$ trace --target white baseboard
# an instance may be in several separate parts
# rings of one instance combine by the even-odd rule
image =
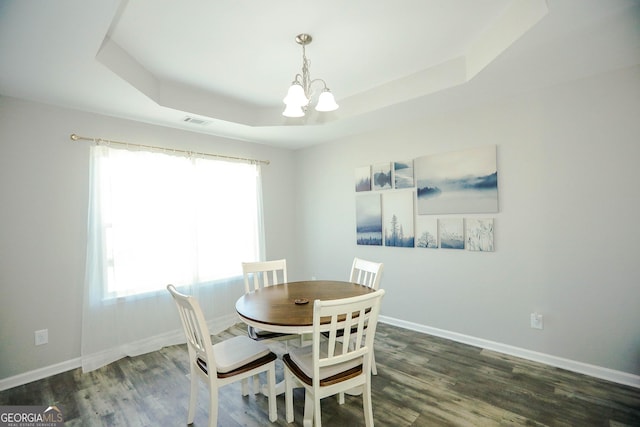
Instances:
[[[640,388],[640,376],[624,372],[559,357],[474,337],[406,321],[386,316],[380,316],[378,321],[391,325],[415,331],[448,339],[458,342],[518,357],[590,376],[601,379],[637,388]]]
[[[633,387],[640,388],[640,376],[571,360],[478,338],[389,317],[380,315],[380,322],[410,330],[440,337],[537,362],[621,384]],[[81,367],[82,359],[78,357],[73,359],[20,374],[0,380],[0,391],[22,385],[64,372]],[[161,342],[164,346],[177,344],[186,342],[182,331],[172,331],[161,336],[139,342],[133,345],[128,346],[129,351],[139,354],[154,350]],[[231,315],[216,319],[208,324],[211,333],[216,334],[237,323],[240,319],[235,315]],[[104,361],[114,356],[110,351],[93,356],[96,361],[100,360]]]
[[[155,351],[166,346],[185,343],[184,332],[180,329],[122,346],[121,348],[111,349],[85,356],[85,366],[92,370],[110,363],[127,355],[133,356]],[[73,359],[20,374],[0,380],[0,391],[6,390],[64,372],[81,367],[83,363],[82,357]],[[208,322],[209,331],[214,335],[239,322],[239,318],[235,313]]]
[[[6,390],[51,376],[77,368],[81,366],[81,360],[79,357],[73,359],[20,374],[0,380],[0,391]]]

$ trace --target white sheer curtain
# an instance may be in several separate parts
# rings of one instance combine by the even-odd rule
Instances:
[[[145,353],[184,340],[175,306],[165,286],[170,283],[199,298],[212,330],[221,330],[236,321],[234,302],[243,292],[241,261],[261,260],[262,244],[262,230],[260,166],[252,164],[176,156],[162,153],[121,149],[98,145],[91,147],[91,165],[86,273],[81,348],[83,371],[93,370],[125,356]]]

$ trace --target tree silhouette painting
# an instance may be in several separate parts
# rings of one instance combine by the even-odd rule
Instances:
[[[494,228],[493,219],[485,219],[469,218],[465,220],[466,226],[466,242],[467,250],[474,251],[494,251]]]
[[[406,247],[414,247],[413,206],[413,192],[405,191],[400,192],[384,193],[383,200],[385,224],[384,230],[385,236],[385,246]]]
[[[464,237],[463,218],[447,218],[445,219],[439,219],[438,222],[440,245],[441,248],[456,249],[464,249]]]
[[[392,188],[391,169],[391,163],[381,163],[373,166],[373,190],[384,190]]]
[[[415,246],[421,248],[438,248],[437,231],[437,219],[430,216],[418,216],[416,219],[416,242]]]
[[[380,196],[379,194],[366,194],[356,196],[356,219],[357,245],[371,245],[382,246],[382,218]]]
[[[355,175],[355,192],[370,191],[371,189],[371,170],[370,166],[365,166],[363,167],[356,168]]]

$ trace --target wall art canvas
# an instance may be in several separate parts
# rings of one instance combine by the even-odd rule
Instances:
[[[416,159],[414,164],[416,172],[418,214],[449,214],[498,212],[498,198],[496,152],[496,145],[462,151],[426,156]]]
[[[356,211],[357,245],[373,245],[382,246],[382,220],[381,201],[380,194],[366,194],[356,196]]]
[[[373,190],[384,190],[392,188],[391,169],[391,162],[387,163],[380,163],[373,166],[372,174],[373,178]]]
[[[466,230],[466,249],[472,251],[494,251],[494,223],[493,219],[484,219],[468,218],[465,220]]]
[[[438,234],[437,219],[430,216],[418,216],[416,219],[416,239],[415,246],[421,248],[438,248]]]
[[[407,188],[414,188],[414,177],[413,160],[408,161],[397,161],[393,163],[394,179],[394,188],[398,189]]]
[[[356,168],[355,175],[355,192],[370,191],[371,189],[371,170],[370,166],[365,166],[363,167]]]
[[[384,230],[385,246],[408,247],[414,247],[414,212],[413,201],[414,197],[412,191],[401,191],[399,192],[390,192],[383,195]]]
[[[440,245],[441,248],[454,249],[464,249],[464,235],[463,218],[447,218],[438,220],[438,226]]]

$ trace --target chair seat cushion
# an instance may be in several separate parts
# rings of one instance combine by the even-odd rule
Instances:
[[[313,375],[313,359],[312,346],[308,346],[290,351],[290,358],[299,368],[305,374],[312,379]],[[320,379],[322,380],[357,367],[362,365],[362,361],[360,357],[352,360],[335,365],[320,368]],[[327,349],[328,343],[322,342],[320,349],[320,358],[325,358],[327,355]],[[339,355],[342,351],[342,347],[341,343],[336,343],[335,353]]]
[[[216,360],[217,371],[221,373],[229,372],[239,368],[251,362],[261,358],[269,354],[270,350],[263,344],[253,340],[245,336],[237,336],[213,345],[214,356]]]

